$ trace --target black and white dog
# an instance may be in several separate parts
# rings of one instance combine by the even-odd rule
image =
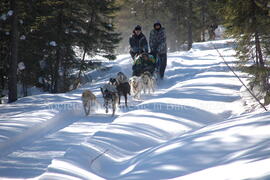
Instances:
[[[116,115],[115,114],[116,109],[116,105],[119,100],[119,98],[117,90],[115,86],[110,84],[106,84],[101,88],[99,89],[101,90],[104,101],[104,105],[106,113],[108,113],[109,106],[111,105],[112,107],[112,116]]]

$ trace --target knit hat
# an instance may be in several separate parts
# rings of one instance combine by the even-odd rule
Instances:
[[[155,27],[155,26],[159,25],[161,29],[161,27],[162,27],[160,22],[158,21],[154,23],[154,29]]]
[[[134,30],[138,30],[141,31],[142,29],[140,25],[137,25],[134,29]]]

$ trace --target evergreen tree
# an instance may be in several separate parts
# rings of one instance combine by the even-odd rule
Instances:
[[[81,28],[83,31],[80,36],[77,36],[77,44],[83,52],[83,54],[80,67],[77,81],[75,85],[77,86],[81,77],[82,72],[86,66],[85,59],[87,53],[90,57],[98,54],[112,60],[116,58],[114,54],[114,51],[120,41],[120,34],[115,32],[115,26],[113,22],[115,17],[115,12],[119,10],[119,5],[114,1],[108,1],[90,0],[87,1],[86,11],[82,19],[84,23],[85,22]]]
[[[8,79],[8,100],[10,103],[13,102],[17,100],[17,71],[18,51],[18,7],[17,9],[18,4],[17,4],[16,0],[10,0],[10,5],[11,25],[11,37],[10,52],[11,54],[9,59]]]
[[[17,8],[15,22],[13,17],[8,15],[12,1],[1,1],[1,9],[0,22],[1,26],[0,33],[1,37],[0,48],[1,61],[0,64],[1,72],[0,76],[1,84],[1,94],[7,87],[7,72],[14,72],[9,74],[10,88],[17,86],[16,78],[18,77],[18,83],[24,87],[24,95],[27,95],[27,87],[35,86],[40,87],[47,91],[54,92],[63,92],[70,90],[70,86],[74,83],[73,73],[80,68],[83,63],[76,55],[77,48],[81,48],[88,55],[93,56],[98,54],[111,59],[115,58],[114,50],[117,46],[120,40],[119,33],[115,33],[114,19],[115,13],[119,9],[116,0],[79,0],[75,1],[61,0],[42,0],[38,1],[16,0]],[[14,60],[10,67],[12,67],[12,71],[8,71],[7,61],[12,59]],[[9,93],[14,97],[15,92],[10,89]],[[21,68],[17,69],[18,62]],[[14,42],[17,42],[17,46],[14,46]],[[19,58],[19,62],[14,61]],[[13,25],[17,24],[17,28]],[[9,98],[14,100],[17,98]]]
[[[238,1],[228,0],[224,9],[224,15],[226,22],[226,27],[228,28],[228,32],[237,40],[237,56],[240,58],[243,69],[253,75],[252,86],[256,85],[260,86],[263,91],[269,94],[269,80],[268,82],[269,72],[268,68],[266,65],[269,59],[269,55],[267,45],[266,45],[269,41],[269,29],[270,19],[267,10],[263,8],[258,4],[256,0],[240,0]],[[250,67],[246,68],[246,64],[248,64],[251,62],[255,63]],[[268,0],[263,0],[265,1],[260,1],[260,3],[267,4]]]
[[[4,97],[4,90],[7,89],[7,78],[8,68],[7,64],[10,57],[10,22],[9,24],[10,19],[8,15],[7,14],[9,9],[9,1],[7,0],[0,2],[0,13],[1,11],[0,18],[0,37],[1,41],[0,42],[0,99],[3,95]]]

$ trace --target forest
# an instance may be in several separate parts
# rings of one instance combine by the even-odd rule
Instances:
[[[235,38],[236,55],[239,59],[237,66],[239,70],[248,73],[250,78],[249,83],[251,89],[258,87],[266,104],[270,103],[269,63],[270,57],[270,0],[77,0],[73,1],[63,0],[1,0],[0,7],[0,96],[8,96],[8,102],[14,102],[20,97],[28,95],[28,88],[35,86],[46,92],[55,93],[66,92],[77,88],[81,82],[82,72],[97,67],[91,63],[91,59],[98,55],[113,61],[117,55],[129,52],[128,39],[136,25],[142,25],[143,33],[148,37],[154,23],[158,21],[165,27],[167,36],[168,50],[172,52],[176,51],[191,50],[193,42],[201,42],[215,39],[215,30],[221,27],[226,30],[225,36],[219,38]],[[23,93],[18,93],[20,88]]]

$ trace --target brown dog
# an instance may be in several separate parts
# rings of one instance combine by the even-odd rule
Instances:
[[[85,90],[82,94],[81,98],[82,100],[83,105],[86,116],[89,115],[91,108],[92,107],[97,103],[97,100],[95,95],[89,90]]]

